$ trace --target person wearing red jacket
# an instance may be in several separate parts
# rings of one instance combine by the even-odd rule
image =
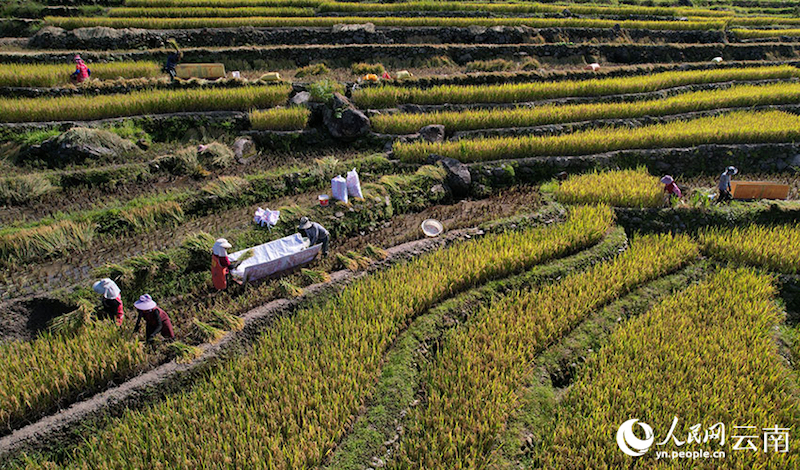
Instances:
[[[222,238],[217,239],[212,249],[212,263],[211,268],[213,285],[218,290],[225,290],[227,287],[227,278],[231,265],[227,252],[232,246],[226,239]]]
[[[147,343],[152,343],[159,332],[166,340],[173,340],[175,336],[170,318],[165,311],[158,307],[149,294],[144,294],[133,304],[138,312],[138,318],[134,329],[134,333],[138,333],[140,326],[141,320],[144,319],[146,324],[146,339]]]
[[[101,307],[98,317],[102,320],[110,318],[113,318],[118,326],[121,326],[124,318],[124,312],[120,289],[113,280],[106,278],[94,283],[92,287],[94,291],[102,296]]]
[[[671,197],[675,197],[680,199],[682,197],[682,193],[680,189],[675,182],[673,178],[669,175],[665,175],[661,180],[661,183],[665,185],[664,191]]]
[[[76,70],[71,74],[71,78],[73,82],[77,83],[81,83],[88,79],[91,74],[90,70],[79,55],[77,55],[73,58],[76,64]]]

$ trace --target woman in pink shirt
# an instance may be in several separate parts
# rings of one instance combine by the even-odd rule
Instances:
[[[674,181],[674,179],[670,175],[666,175],[661,179],[661,183],[665,185],[665,192],[671,197],[675,197],[680,198],[683,196],[681,191]]]

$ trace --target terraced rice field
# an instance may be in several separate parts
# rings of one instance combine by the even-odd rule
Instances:
[[[800,177],[800,32],[795,3],[764,0],[569,2],[234,0],[123,0],[62,2],[13,0],[0,9],[0,468],[274,468],[376,469],[797,468],[800,281]],[[330,255],[219,291],[211,275],[211,245],[224,236],[237,252],[296,233],[301,216],[322,224],[330,234]],[[133,303],[148,293],[170,317],[176,337],[145,342]],[[92,283],[104,277],[118,284],[125,315],[120,326],[102,317]],[[718,181],[732,165],[733,201],[725,201]],[[267,228],[254,220],[261,209],[280,210],[277,223]],[[71,80],[77,54],[92,72],[85,81]],[[338,175],[349,179],[348,200],[321,199],[338,193]],[[171,52],[185,68],[172,79],[163,65]],[[683,196],[669,198],[662,178],[669,174]],[[430,218],[440,221],[442,233],[429,237]]]

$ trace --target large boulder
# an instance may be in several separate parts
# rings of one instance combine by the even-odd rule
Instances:
[[[370,129],[370,121],[368,117],[360,111],[345,97],[339,93],[335,93],[329,105],[324,108],[323,113],[323,122],[329,132],[334,138],[344,140],[352,140],[368,133]]]
[[[289,106],[300,106],[309,107],[309,103],[311,102],[311,94],[307,91],[300,91],[292,96],[289,100],[288,103]]]
[[[445,182],[455,197],[464,197],[468,195],[472,181],[469,167],[458,160],[448,157],[433,154],[428,157],[428,164],[440,164],[446,170],[446,177]]]
[[[355,33],[359,32],[372,34],[376,31],[374,23],[364,23],[362,24],[337,24],[333,25],[332,30],[335,33]]]
[[[431,124],[421,128],[418,133],[421,138],[425,141],[432,143],[436,143],[443,142],[445,137],[445,126],[438,124]]]
[[[120,160],[122,156],[133,153],[137,153],[141,150],[131,141],[120,137],[116,134],[106,130],[79,127],[75,127],[60,135],[49,139],[38,145],[33,146],[28,150],[34,157],[45,161],[50,167],[61,167],[71,164],[81,164],[88,160],[98,160],[113,161]]]

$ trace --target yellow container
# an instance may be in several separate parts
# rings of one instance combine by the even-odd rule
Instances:
[[[788,199],[789,185],[758,181],[731,181],[732,196],[736,199]]]
[[[197,63],[195,64],[178,64],[175,68],[177,77],[183,79],[195,78],[212,79],[224,78],[226,74],[224,64],[218,63]]]
[[[278,81],[281,79],[279,73],[277,72],[268,72],[261,76],[261,80],[268,81]]]

